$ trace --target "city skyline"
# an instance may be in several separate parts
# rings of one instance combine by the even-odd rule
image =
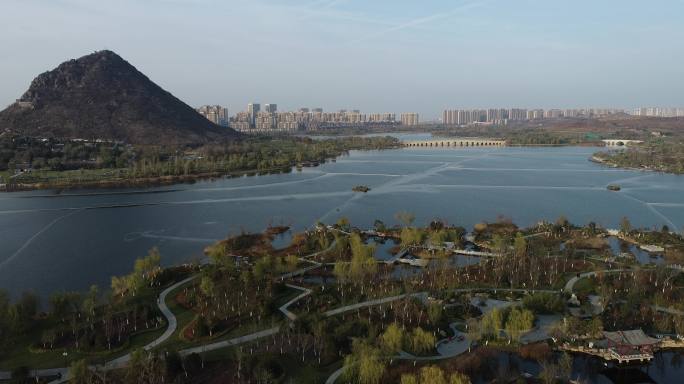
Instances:
[[[473,122],[480,120],[475,115],[482,117],[483,121],[492,122],[503,120],[531,120],[540,118],[581,117],[601,116],[621,114],[646,117],[684,117],[684,107],[660,106],[642,106],[633,108],[597,107],[567,108],[563,107],[545,108],[534,107],[530,108],[510,107],[493,107],[466,108],[447,108],[442,110],[439,117],[423,120],[423,122],[450,121],[457,121],[459,113],[467,113],[473,116],[466,119]],[[235,117],[241,113],[245,113],[250,116],[249,120],[254,124],[254,119],[259,112],[278,113],[324,113],[349,113],[365,115],[400,115],[399,121],[404,121],[403,116],[414,125],[421,114],[409,111],[378,111],[364,112],[359,108],[343,108],[331,110],[319,107],[313,108],[304,106],[297,108],[278,111],[277,104],[266,103],[262,111],[260,102],[249,102],[245,109],[235,108],[235,113],[228,116]],[[207,109],[222,108],[227,115],[228,108],[220,105],[203,105],[195,109],[201,114],[215,122],[220,120],[215,116],[207,117]]]
[[[260,103],[250,102],[245,109],[229,114],[228,108],[218,105],[205,105],[195,109],[204,117],[218,125],[232,128],[238,131],[257,134],[262,133],[292,133],[302,131],[313,131],[346,127],[377,126],[378,124],[390,126],[396,125],[413,126],[436,123],[453,126],[466,126],[474,124],[503,125],[515,122],[550,119],[577,118],[582,119],[629,115],[643,117],[658,117],[663,118],[684,117],[684,108],[650,107],[642,107],[630,109],[614,108],[553,108],[549,109],[501,108],[467,109],[443,109],[441,119],[421,120],[419,112],[400,112],[398,120],[395,112],[364,112],[359,109],[342,109],[334,111],[327,111],[322,108],[301,107],[296,110],[278,110],[277,104],[264,104],[263,109]]]
[[[679,17],[684,8],[681,1],[662,1],[649,5],[634,1],[578,2],[558,4],[540,1],[507,2],[501,1],[428,1],[423,3],[378,1],[370,3],[352,0],[216,2],[211,0],[138,1],[126,0],[113,4],[66,0],[56,3],[45,0],[20,1],[10,0],[0,20],[7,28],[0,40],[7,48],[0,61],[0,70],[7,74],[0,90],[0,108],[9,105],[25,91],[35,75],[55,67],[59,62],[105,48],[116,51],[156,82],[192,106],[220,104],[237,111],[248,100],[279,100],[281,110],[294,110],[307,105],[333,110],[351,107],[377,111],[415,111],[427,120],[439,118],[443,109],[512,106],[523,108],[580,108],[588,106],[631,109],[644,106],[680,107],[683,103],[678,91],[684,84],[684,71],[678,64],[684,60],[684,53],[676,48],[684,33]]]

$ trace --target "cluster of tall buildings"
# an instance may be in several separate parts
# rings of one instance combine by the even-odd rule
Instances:
[[[416,126],[420,124],[419,114],[414,112],[402,113],[398,122],[394,113],[377,113],[365,114],[358,110],[341,110],[334,112],[324,112],[322,108],[301,108],[296,111],[279,112],[276,104],[249,103],[246,110],[229,117],[227,108],[217,105],[206,105],[197,109],[198,113],[218,125],[232,128],[247,133],[262,133],[308,131],[330,128],[382,125],[393,125]],[[496,124],[505,124],[509,122],[548,119],[571,118],[592,118],[623,114],[630,114],[634,116],[661,117],[684,117],[684,108],[672,108],[648,107],[627,111],[622,109],[604,108],[572,109],[532,109],[510,108],[468,109],[453,109],[443,110],[442,123],[446,125]]]
[[[228,109],[219,105],[206,105],[199,108],[197,108],[197,112],[209,120],[216,124],[220,126],[229,127],[229,118]]]
[[[545,119],[570,118],[580,118],[599,117],[625,113],[625,111],[620,109],[550,109],[546,110],[542,109],[498,108],[492,109],[456,109],[444,110],[442,116],[442,122],[446,125],[490,124],[505,124],[511,121],[519,121]]]
[[[651,117],[684,117],[684,108],[672,108],[650,107],[644,107],[640,108],[636,108],[632,111],[632,115],[636,116]]]
[[[357,110],[342,110],[335,112],[324,112],[322,108],[301,108],[296,111],[278,112],[276,104],[264,104],[262,109],[259,103],[249,103],[246,111],[239,112],[230,119],[230,127],[239,131],[249,133],[263,133],[292,132],[300,130],[314,130],[337,127],[379,124],[396,124],[396,115],[392,113],[381,113],[365,114]]]

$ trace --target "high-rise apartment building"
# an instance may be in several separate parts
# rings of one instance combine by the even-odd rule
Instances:
[[[419,114],[417,113],[402,113],[400,116],[402,126],[403,125],[410,126],[414,126],[419,124]]]
[[[396,115],[392,113],[372,113],[374,114],[370,114],[368,118],[368,122],[375,123],[392,123],[396,121]]]
[[[525,109],[513,108],[509,110],[508,115],[508,119],[512,121],[523,121],[527,119],[527,110]]]
[[[206,105],[196,108],[197,112],[215,124],[226,127],[229,125],[229,118],[228,109],[224,107],[217,105]]]
[[[563,111],[562,111],[559,109],[550,109],[545,112],[545,118],[554,119],[560,118],[563,117]]]
[[[277,104],[265,104],[264,107],[264,112],[272,113],[276,113],[277,111]]]
[[[249,103],[247,107],[247,112],[249,116],[251,125],[254,126],[256,122],[256,117],[257,115],[260,111],[260,104],[256,103]]]

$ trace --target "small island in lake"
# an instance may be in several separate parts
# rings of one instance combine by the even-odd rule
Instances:
[[[367,186],[363,185],[359,185],[352,188],[352,191],[357,192],[361,192],[365,193],[371,190],[371,188]]]
[[[619,191],[621,190],[621,186],[612,184],[607,186],[607,189],[611,191]]]

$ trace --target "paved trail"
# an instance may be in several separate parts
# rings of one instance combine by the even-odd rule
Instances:
[[[273,335],[278,333],[281,328],[277,326],[275,327],[250,334],[231,339],[182,350],[179,352],[181,356],[184,356],[195,353],[202,353],[237,345]]]
[[[200,276],[198,275],[194,275],[174,284],[163,291],[160,295],[157,303],[160,310],[166,319],[167,321],[167,328],[161,336],[143,347],[146,351],[154,348],[165,342],[173,335],[177,328],[177,319],[173,313],[168,307],[166,303],[166,298],[170,292],[187,283],[194,280]],[[115,369],[120,368],[126,365],[130,359],[131,354],[129,353],[120,357],[110,361],[105,364],[105,369]]]
[[[161,336],[143,347],[147,350],[154,349],[169,339],[175,332],[178,325],[176,317],[166,304],[166,299],[169,293],[181,286],[199,277],[195,275],[178,282],[162,291],[158,299],[158,306],[167,321],[167,328]],[[211,343],[179,351],[183,356],[195,353],[201,353],[246,343],[276,334],[280,331],[280,326],[227,340]],[[408,297],[414,297],[425,300],[428,292],[417,293],[397,295],[353,304],[327,311],[324,315],[329,317],[367,307],[390,303]],[[441,346],[440,356],[418,357],[403,352],[394,358],[400,359],[419,360],[439,360],[456,356],[464,351],[465,344],[446,346],[450,342],[442,340],[439,345]],[[479,291],[486,292],[505,291],[531,293],[536,292],[559,293],[559,291],[551,290],[517,289],[483,287],[481,288],[466,288],[452,290],[458,293]],[[302,293],[278,309],[291,321],[297,320],[297,316],[288,310],[290,306],[310,294],[311,290],[306,288],[288,284],[289,288],[300,290]],[[610,270],[586,272],[571,278],[564,287],[564,292],[572,292],[576,283],[583,278],[596,276],[598,272],[605,273],[634,272],[630,269],[615,269]],[[68,381],[68,368],[55,368],[31,371],[31,375],[43,377],[62,375],[62,378],[51,383],[62,383]],[[130,353],[105,363],[104,370],[121,368],[126,365],[130,359]],[[282,275],[278,279],[286,279],[301,275],[312,269],[320,267],[320,263],[309,261],[312,266]],[[345,370],[340,368],[327,379],[326,384],[333,384]],[[678,315],[684,315],[683,311],[653,306],[656,310]],[[335,246],[334,242],[324,250],[305,256],[301,259],[308,259],[329,251]],[[0,371],[0,380],[7,380],[11,378],[11,372]]]
[[[166,298],[171,292],[181,286],[198,278],[201,275],[194,275],[172,285],[160,293],[157,304],[161,312],[167,321],[167,327],[162,335],[142,348],[146,350],[152,350],[165,342],[176,332],[178,325],[177,319],[173,312],[167,307]],[[273,335],[279,332],[280,326],[227,340],[206,344],[180,351],[181,355],[206,352],[237,345]],[[31,376],[38,377],[61,376],[61,378],[53,381],[49,384],[57,384],[67,382],[69,378],[68,368],[55,368],[31,371]],[[282,313],[291,321],[297,320],[297,316],[288,310],[289,306],[311,293],[309,289],[288,284],[288,287],[304,292],[279,308]],[[127,365],[132,354],[128,353],[107,362],[102,369],[107,370],[118,369]],[[313,269],[318,268],[322,264],[307,260],[312,266],[282,275],[279,279],[285,279],[301,275]],[[335,241],[325,249],[303,257],[303,259],[308,259],[330,251],[335,245]],[[11,372],[0,371],[0,380],[11,380]],[[91,370],[99,367],[91,366]]]

